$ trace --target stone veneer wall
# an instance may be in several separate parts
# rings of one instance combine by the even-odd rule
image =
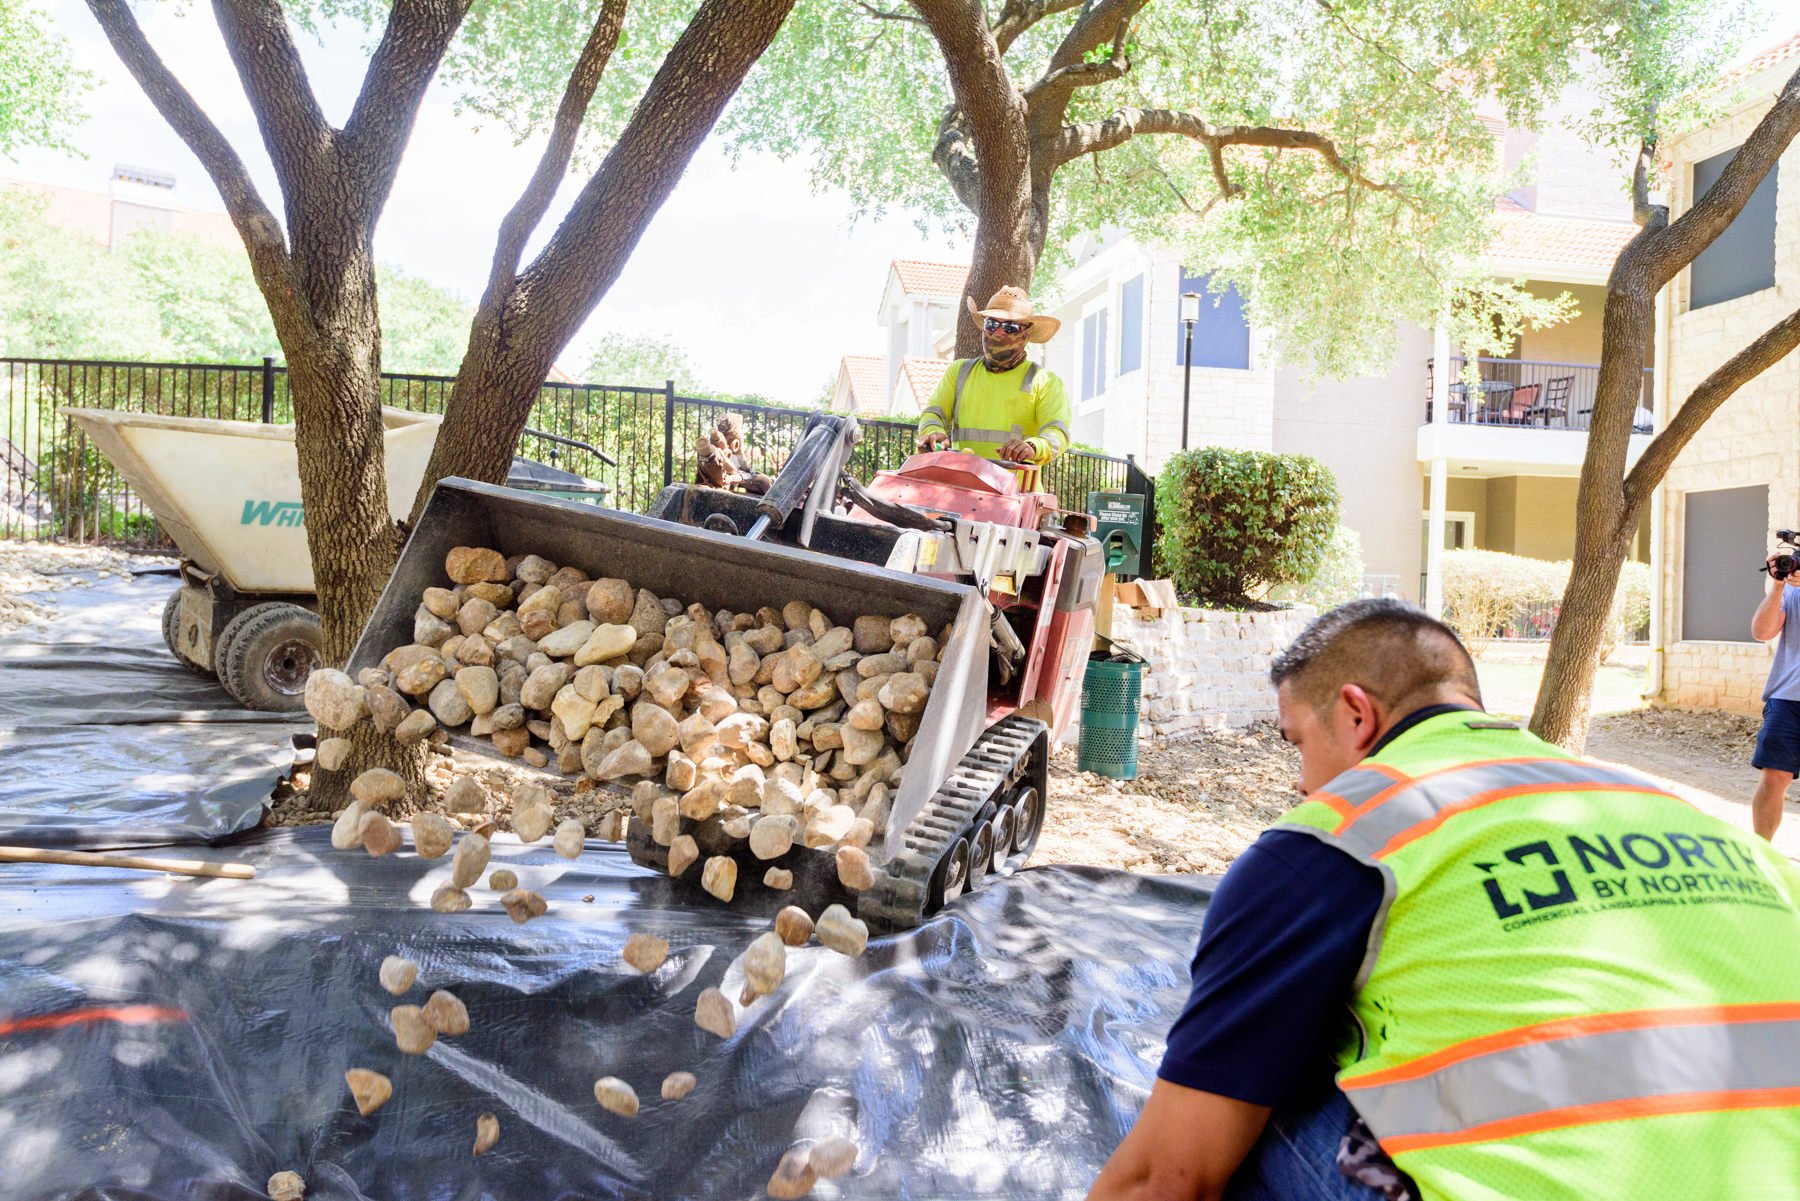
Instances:
[[[1309,607],[1267,612],[1236,612],[1187,607],[1162,612],[1153,618],[1122,605],[1115,605],[1114,641],[1140,654],[1147,662],[1140,712],[1140,732],[1161,737],[1177,736],[1205,730],[1244,729],[1259,721],[1277,720],[1276,696],[1267,676],[1273,657],[1293,641],[1317,613]]]

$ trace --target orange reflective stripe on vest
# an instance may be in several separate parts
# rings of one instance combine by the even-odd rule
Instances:
[[[1562,1019],[1452,1046],[1396,1068],[1343,1080],[1343,1089],[1392,1154],[1499,1137],[1501,1128],[1516,1134],[1613,1119],[1625,1103],[1643,1099],[1658,1113],[1754,1108],[1773,1103],[1792,1104],[1800,1092],[1800,1003],[1653,1010]]]

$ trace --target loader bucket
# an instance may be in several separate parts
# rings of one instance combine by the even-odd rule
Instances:
[[[506,556],[536,554],[558,564],[576,567],[592,578],[618,577],[661,596],[737,612],[804,599],[844,625],[860,615],[921,615],[932,629],[955,624],[911,750],[882,843],[869,846],[871,859],[882,864],[898,852],[905,828],[976,740],[985,725],[988,647],[982,599],[970,586],[911,575],[815,551],[760,542],[657,519],[451,478],[438,483],[351,657],[349,673],[377,665],[391,649],[412,642],[414,617],[424,588],[448,584],[444,563],[450,549],[460,546],[489,547]],[[497,754],[489,740],[452,734],[453,743],[478,753]],[[630,788],[607,785],[626,795]]]

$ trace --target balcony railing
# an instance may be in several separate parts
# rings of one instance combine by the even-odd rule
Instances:
[[[1479,382],[1471,383],[1463,377],[1467,360],[1459,356],[1451,358],[1451,374],[1447,387],[1447,418],[1449,422],[1545,429],[1586,431],[1590,426],[1599,365],[1526,360],[1483,358],[1476,360]],[[1642,373],[1640,397],[1634,421],[1634,433],[1653,433],[1652,372],[1646,368]],[[1432,421],[1431,402],[1435,363],[1426,360],[1426,422]]]

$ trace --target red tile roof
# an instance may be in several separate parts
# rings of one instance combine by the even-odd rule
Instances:
[[[1796,32],[1785,39],[1759,52],[1725,73],[1719,82],[1722,86],[1751,77],[1777,64],[1800,55],[1800,32]]]
[[[968,265],[901,259],[894,259],[891,265],[892,271],[897,275],[904,294],[937,297],[957,298],[961,296],[968,273]]]
[[[844,355],[840,363],[839,384],[843,386],[847,382],[851,407],[856,414],[864,416],[877,416],[885,414],[887,397],[886,356],[860,355]]]
[[[1609,270],[1623,248],[1637,232],[1637,226],[1627,222],[1610,222],[1544,215],[1505,204],[1497,206],[1497,236],[1486,252],[1489,259],[1505,262],[1522,262],[1564,265],[1603,272]]]
[[[900,376],[903,397],[910,395],[914,405],[913,411],[918,412],[925,408],[950,364],[948,360],[919,356],[906,356],[902,361]]]

